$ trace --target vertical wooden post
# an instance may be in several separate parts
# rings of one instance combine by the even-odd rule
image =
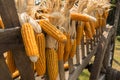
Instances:
[[[7,66],[3,55],[1,53],[0,58],[0,80],[12,80],[12,78],[9,70]]]
[[[63,60],[62,60],[58,62],[59,66],[59,72],[60,80],[65,80],[65,73],[64,68],[64,64]]]
[[[21,48],[13,49],[12,51],[15,62],[16,66],[20,73],[21,79],[22,80],[34,80],[34,73],[32,69],[31,61],[30,60],[27,56],[23,47],[19,47]]]
[[[15,61],[18,71],[19,70],[21,77],[22,80],[34,80],[34,73],[31,66],[31,63],[25,52],[23,45],[22,46],[21,48],[22,41],[21,43],[21,35],[17,35],[16,34],[16,39],[17,37],[15,44],[19,45],[15,48],[14,49],[12,48],[13,57]],[[3,22],[5,26],[5,28],[20,27],[20,23],[18,18],[17,11],[15,5],[14,0],[8,1],[10,0],[0,0],[0,13],[3,20]],[[4,80],[6,79],[2,79],[0,80]],[[18,33],[20,34],[20,32]]]

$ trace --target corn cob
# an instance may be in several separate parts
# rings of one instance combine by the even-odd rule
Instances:
[[[95,35],[96,33],[95,26],[95,22],[89,22],[91,27],[92,34]]]
[[[58,61],[63,60],[64,51],[65,45],[64,43],[58,42],[58,51],[57,49],[58,56],[58,60],[60,60]]]
[[[87,22],[88,21],[95,21],[97,20],[93,17],[86,14],[75,13],[71,13],[70,16],[72,20],[83,21]]]
[[[105,27],[106,25],[106,19],[104,17],[102,20],[102,26]]]
[[[70,54],[70,58],[73,58],[76,52],[76,39],[74,39],[73,42]]]
[[[13,57],[12,53],[10,52],[12,51],[8,51],[7,53],[6,62],[9,69],[11,73],[14,73],[16,69],[15,63]]]
[[[76,44],[79,45],[81,41],[83,36],[83,32],[85,23],[83,21],[80,26],[79,24],[76,31]]]
[[[103,14],[103,16],[106,20],[107,19],[109,12],[108,10],[105,10]]]
[[[102,18],[103,19],[101,15],[100,14],[99,21],[99,26],[102,27],[102,20],[103,22]]]
[[[71,49],[71,41],[70,34],[68,33],[65,34],[67,38],[67,41],[65,45],[64,55],[63,59],[65,63],[67,60],[68,60]]]
[[[64,64],[64,69],[67,70],[69,69],[69,64],[67,63]]]
[[[19,72],[17,69],[12,75],[12,78],[14,78],[18,77],[20,73]]]
[[[39,51],[39,58],[37,62],[35,63],[36,71],[37,72],[39,76],[44,75],[44,74],[46,71],[46,64],[45,51],[45,38],[43,33],[39,33],[41,34],[36,34],[36,39]]]
[[[99,24],[100,20],[98,12],[95,13],[95,14],[97,21],[95,23],[95,27],[96,29],[100,27]]]
[[[4,29],[4,25],[1,17],[0,18],[0,26],[3,30]]]
[[[84,30],[86,35],[89,39],[92,39],[93,35],[91,29],[89,22],[85,22],[85,26]]]
[[[48,69],[47,73],[48,71],[49,80],[56,80],[56,79],[58,75],[58,58],[57,54],[55,50],[51,48],[52,49],[48,48],[46,49],[46,53],[47,67],[47,71]]]
[[[36,62],[39,56],[38,46],[37,45],[35,38],[34,32],[32,26],[28,23],[24,23],[22,26],[21,32],[24,44],[27,55],[28,55],[32,62]]]
[[[40,20],[39,23],[43,30],[48,34],[54,38],[59,42],[66,42],[67,39],[65,35],[53,25],[49,22],[46,20]]]

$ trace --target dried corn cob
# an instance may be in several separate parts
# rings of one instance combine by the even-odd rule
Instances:
[[[18,77],[20,73],[19,72],[17,69],[12,75],[12,78],[14,78]]]
[[[56,80],[56,79],[58,75],[58,57],[56,51],[53,49],[48,48],[46,49],[46,53],[47,67],[47,71],[48,69],[47,73],[48,71],[49,80]]]
[[[92,39],[93,35],[91,29],[89,22],[85,22],[85,26],[84,30],[87,37],[91,39]]]
[[[67,39],[65,35],[53,25],[49,22],[46,20],[40,20],[39,23],[45,32],[47,33],[54,38],[59,42],[66,42]]]
[[[86,14],[75,13],[71,13],[70,16],[72,20],[83,21],[87,22],[88,21],[95,21],[97,20],[93,17]]]
[[[16,69],[15,63],[13,57],[12,53],[10,52],[12,51],[8,51],[7,53],[6,62],[9,69],[11,73],[14,73]]]
[[[64,51],[65,45],[64,43],[58,42],[58,51],[57,49],[58,58],[59,62],[61,60],[63,60]]]
[[[36,62],[39,56],[38,46],[37,46],[34,33],[32,26],[28,23],[24,23],[22,26],[21,32],[24,44],[27,55],[28,55],[32,62]]]
[[[107,19],[109,12],[108,10],[105,10],[103,14],[103,16],[106,20]]]
[[[96,33],[95,26],[95,22],[89,22],[91,27],[92,34],[95,35]]]
[[[0,18],[0,26],[3,30],[4,29],[4,25],[1,17]]]
[[[102,20],[103,22],[102,18],[103,19],[101,15],[100,14],[99,21],[99,26],[102,27]]]
[[[95,13],[95,16],[97,20],[95,23],[95,27],[96,29],[100,27],[99,24],[100,20],[100,16],[97,10]]]
[[[41,34],[36,34],[36,39],[39,51],[39,58],[37,62],[35,63],[36,71],[37,72],[39,76],[44,75],[46,71],[46,64],[45,51],[45,38],[43,33],[39,33]]]
[[[80,45],[81,39],[82,41],[84,27],[85,23],[83,22],[79,25],[78,26],[76,32],[76,44],[79,45]]]
[[[76,43],[76,39],[74,39],[73,42],[70,54],[70,56],[69,54],[70,58],[73,58],[76,52],[76,46],[77,48]]]
[[[65,62],[68,60],[71,49],[71,41],[70,34],[68,33],[65,34],[67,38],[67,41],[65,45],[64,56],[63,61],[64,59],[64,63]]]
[[[106,25],[106,19],[104,17],[102,20],[102,26],[105,27]]]

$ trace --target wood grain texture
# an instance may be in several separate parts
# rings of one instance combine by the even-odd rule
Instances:
[[[13,27],[20,26],[19,19],[18,18],[17,11],[15,5],[14,0],[9,1],[11,0],[0,0],[0,12],[3,22],[5,26],[5,28],[9,28]]]
[[[7,66],[3,55],[0,55],[0,80],[12,80],[12,78],[9,70]]]
[[[99,45],[97,49],[97,53],[95,57],[95,58],[92,69],[90,76],[90,80],[98,80],[102,66],[103,61],[104,57],[108,44],[111,37],[114,33],[114,29],[112,26],[110,29],[109,28],[107,32],[103,32],[103,35],[101,36],[100,43],[97,45]]]
[[[35,80],[34,77],[34,73],[32,67],[31,62],[28,56],[27,56],[23,47],[20,48],[19,48],[12,50],[13,56],[13,57],[15,61],[16,66],[19,71],[21,76],[21,80]]]
[[[16,66],[20,73],[21,79],[22,80],[34,80],[34,73],[31,66],[31,62],[27,56],[25,52],[21,38],[20,31],[20,29],[17,29],[13,28],[19,26],[20,28],[20,24],[17,13],[17,9],[16,11],[14,0],[0,0],[0,13],[3,20],[3,22],[5,26],[6,29],[2,32],[1,30],[1,34],[0,34],[2,38],[1,39],[0,47],[2,44],[2,47],[5,47],[3,48],[7,47],[6,49],[9,50],[11,50],[13,54],[13,58],[14,58]],[[2,72],[3,74],[7,72]],[[1,79],[4,80],[6,79]],[[6,40],[3,40],[4,39]],[[8,44],[8,47],[7,46]]]

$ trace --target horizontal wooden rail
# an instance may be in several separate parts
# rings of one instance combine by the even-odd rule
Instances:
[[[90,76],[90,80],[98,80],[102,66],[103,61],[106,50],[108,46],[108,44],[111,39],[110,39],[114,34],[115,29],[114,28],[109,26],[110,27],[106,27],[108,28],[107,31],[104,31],[101,37],[100,41],[98,45],[99,45],[97,51],[97,53],[95,57],[94,63],[92,67],[91,75]]]
[[[22,44],[22,41],[20,33],[20,27],[15,27],[15,28],[1,29],[0,30],[0,53],[2,53],[8,50],[13,49],[17,47],[19,47],[17,46],[21,44],[22,46],[21,42]]]

